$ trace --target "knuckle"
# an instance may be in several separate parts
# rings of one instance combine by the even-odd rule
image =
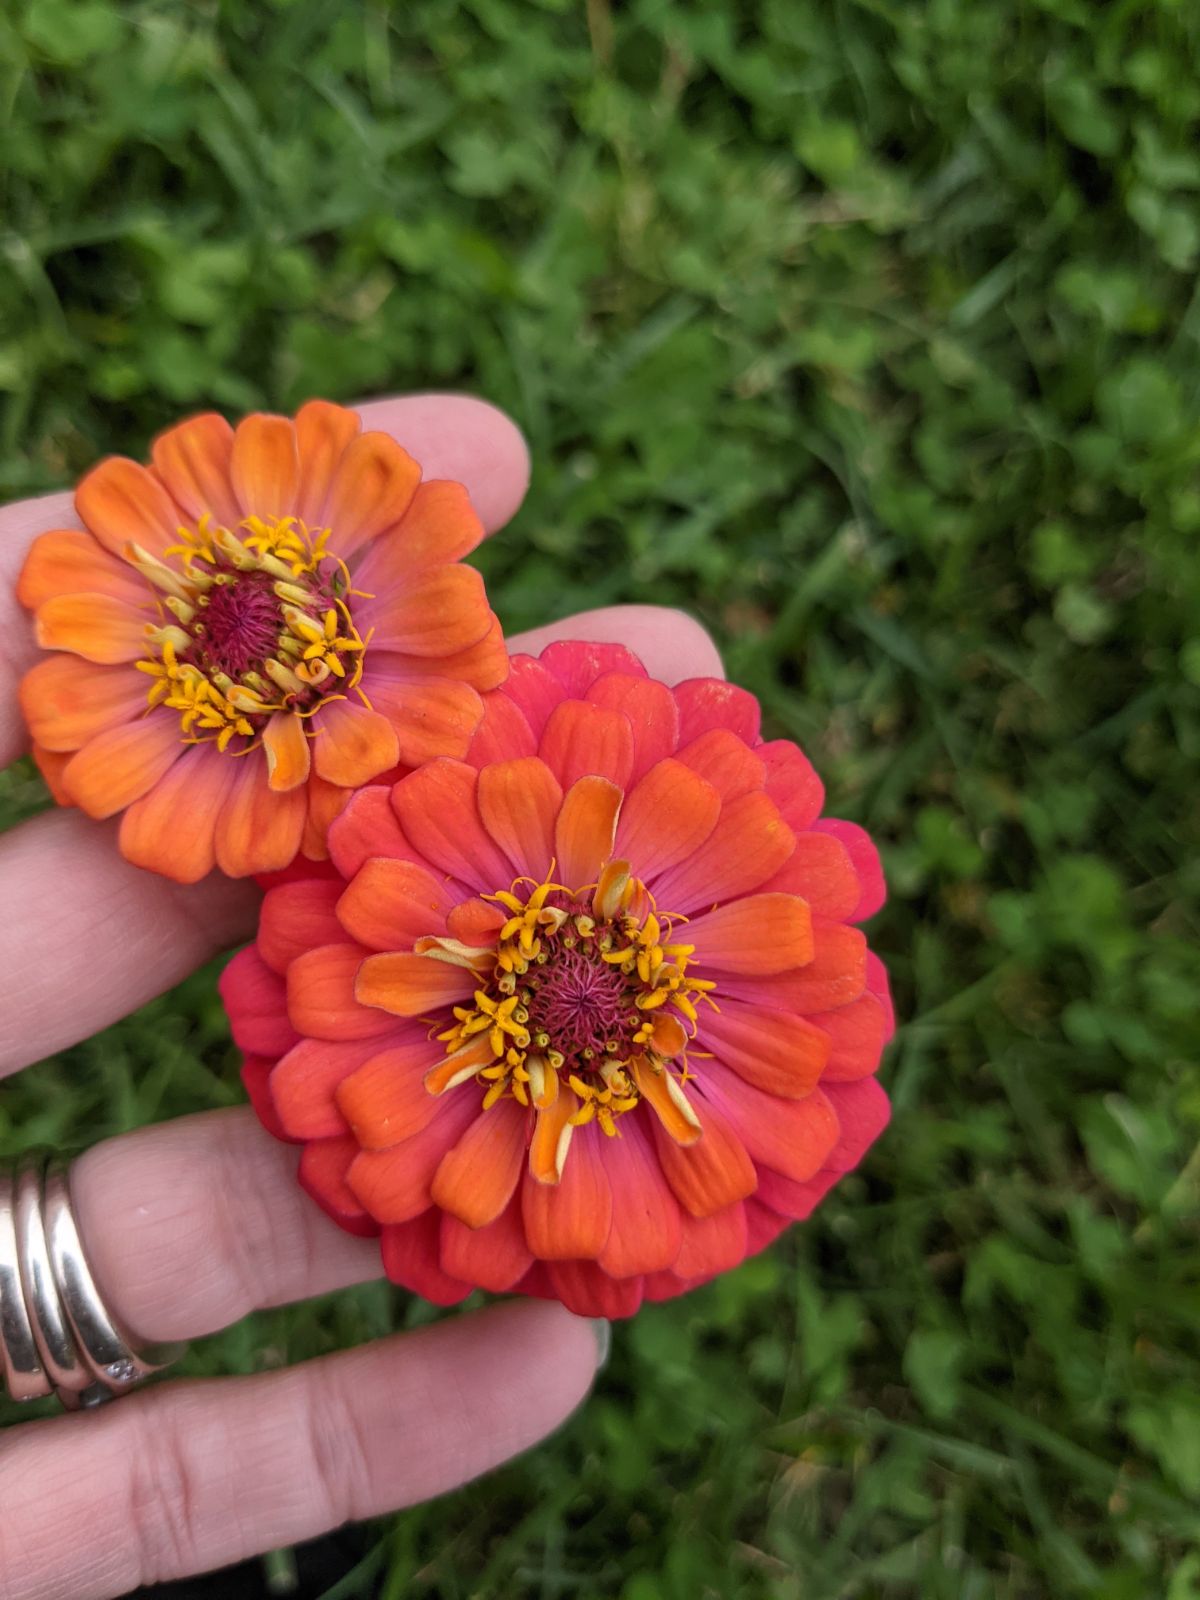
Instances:
[[[133,1446],[128,1455],[128,1499],[130,1527],[136,1547],[138,1567],[142,1583],[153,1583],[196,1570],[199,1551],[197,1514],[200,1492],[194,1459],[179,1420],[159,1407],[144,1407],[138,1414]]]
[[[332,1528],[348,1521],[357,1521],[373,1514],[369,1457],[362,1415],[354,1403],[346,1384],[327,1370],[321,1379],[314,1378],[305,1385],[304,1429],[323,1525]]]

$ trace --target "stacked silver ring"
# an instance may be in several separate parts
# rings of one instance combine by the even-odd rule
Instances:
[[[103,1303],[84,1255],[71,1204],[68,1166],[59,1155],[31,1152],[12,1165],[0,1165],[0,1371],[11,1400],[28,1401],[55,1395],[70,1410],[93,1406],[123,1394],[176,1360],[183,1346],[139,1346]]]

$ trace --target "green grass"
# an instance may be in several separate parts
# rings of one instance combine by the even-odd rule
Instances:
[[[733,675],[762,697],[772,730],[800,740],[826,777],[833,809],[869,825],[886,853],[893,898],[873,929],[907,1020],[884,1072],[898,1115],[886,1139],[808,1226],[712,1288],[620,1327],[600,1393],[557,1441],[473,1490],[395,1520],[345,1595],[681,1600],[727,1595],[800,1600],[1195,1600],[1200,1594],[1200,1220],[1196,764],[1200,749],[1200,16],[1187,0],[629,0],[519,0],[152,4],[18,0],[0,20],[0,494],[56,488],[105,450],[135,451],[177,414],[436,385],[468,387],[508,407],[529,434],[536,470],[527,506],[481,561],[511,629],[599,601],[656,600],[688,606],[715,631]],[[239,1097],[210,977],[205,976],[2,1091],[0,1140],[81,1139]],[[239,1370],[339,1346],[421,1313],[377,1289],[254,1321],[195,1352],[195,1370]],[[17,774],[4,787],[7,816],[32,803],[32,780]]]

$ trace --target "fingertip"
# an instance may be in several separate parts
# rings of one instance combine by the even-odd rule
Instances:
[[[419,394],[368,401],[356,407],[365,427],[386,430],[420,463],[425,479],[446,478],[466,484],[476,509],[489,534],[496,531],[512,518],[525,496],[530,476],[530,455],[523,435],[513,419],[493,404],[468,394]]]
[[[651,675],[670,685],[695,677],[724,677],[724,669],[717,646],[704,626],[686,612],[672,607],[633,604],[586,611],[509,639],[510,650],[537,653],[551,642],[564,639],[622,643],[639,657]]]

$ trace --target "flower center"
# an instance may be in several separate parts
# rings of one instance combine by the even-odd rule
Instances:
[[[688,970],[695,947],[674,939],[675,917],[659,913],[645,885],[631,876],[628,862],[609,862],[597,883],[575,891],[551,881],[516,880],[509,890],[483,896],[509,913],[491,950],[431,936],[417,941],[416,952],[471,968],[480,980],[471,1003],[454,1007],[454,1024],[439,1034],[448,1055],[426,1078],[427,1089],[437,1095],[472,1077],[484,1088],[484,1109],[506,1096],[555,1119],[552,1181],[560,1176],[571,1129],[595,1120],[608,1137],[618,1134],[617,1121],[646,1099],[672,1135],[690,1143],[700,1125],[682,1089],[689,1078],[686,1053],[697,1021],[697,1004],[716,986]]]
[[[354,691],[367,703],[359,685],[367,643],[355,627],[348,600],[355,595],[345,564],[325,551],[330,529],[313,532],[295,518],[246,518],[236,534],[204,517],[196,528],[179,528],[180,542],[156,558],[137,545],[129,547],[128,556],[157,592],[161,620],[145,629],[151,651],[135,665],[151,678],[147,704],[177,711],[185,743],[215,741],[219,749],[244,753],[253,747],[269,715],[284,710],[310,718],[321,704]]]

